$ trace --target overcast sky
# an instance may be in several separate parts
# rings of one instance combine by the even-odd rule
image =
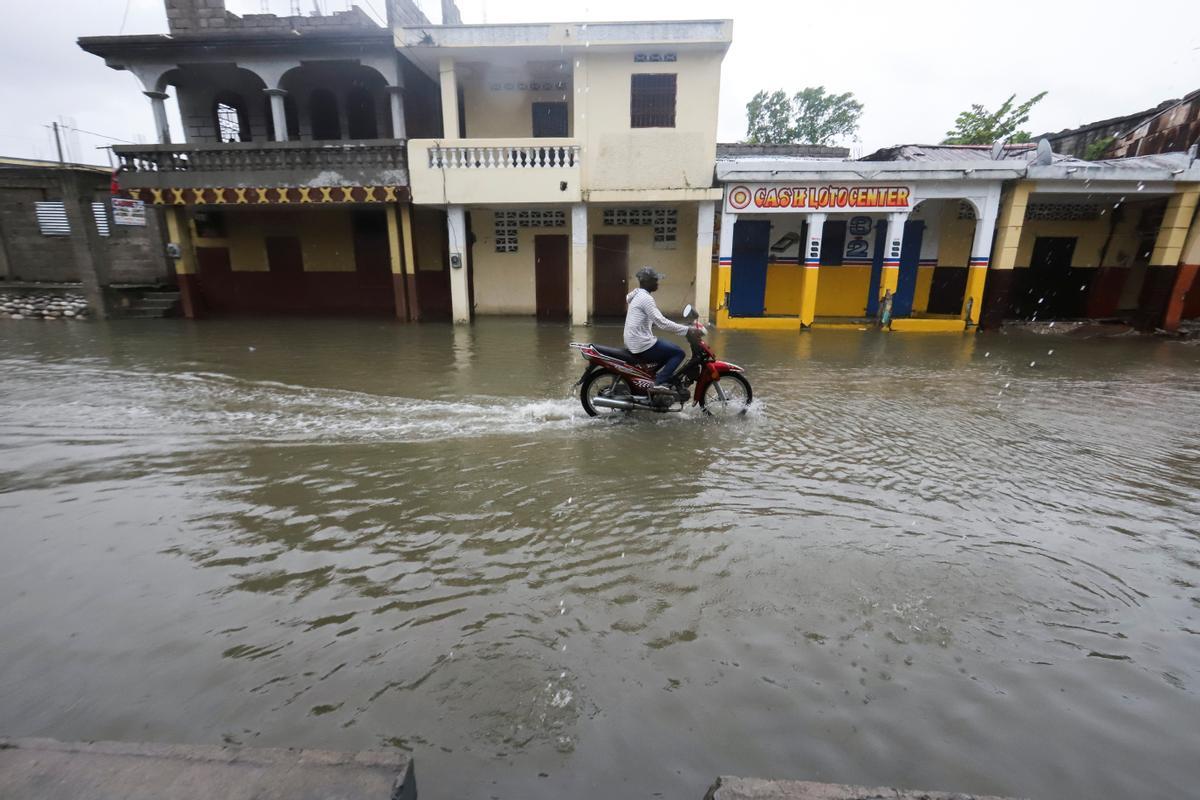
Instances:
[[[733,142],[745,136],[745,103],[759,88],[794,90],[820,84],[832,91],[852,91],[865,106],[858,142],[846,142],[858,153],[897,143],[940,141],[959,111],[976,102],[994,108],[1014,91],[1022,99],[1043,89],[1050,91],[1026,126],[1034,134],[1137,111],[1200,87],[1200,2],[1189,0],[1077,3],[1013,0],[1003,3],[798,2],[689,0],[458,0],[466,22],[570,20],[734,18],[734,42],[724,62],[718,137]],[[162,0],[3,0],[5,15],[0,38],[0,155],[54,159],[49,122],[64,119],[77,130],[66,137],[70,159],[106,164],[100,134],[127,141],[154,141],[150,107],[133,75],[111,70],[75,45],[77,36],[166,32]],[[234,13],[259,12],[264,0],[226,0]],[[290,0],[266,0],[273,13],[288,14]],[[325,11],[346,9],[348,0],[318,0]],[[365,11],[383,12],[385,0],[361,0]],[[307,10],[314,0],[301,0]]]

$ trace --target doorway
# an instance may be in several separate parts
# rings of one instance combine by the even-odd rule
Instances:
[[[919,260],[925,223],[921,221],[910,221],[905,223],[900,259],[897,288],[893,303],[892,317],[907,317],[912,314],[918,275]]]
[[[564,138],[568,136],[568,106],[566,102],[533,102],[532,107],[532,124],[533,138]]]
[[[594,235],[593,240],[593,315],[598,318],[619,318],[624,316],[628,286],[629,240],[628,235]]]
[[[1072,279],[1071,266],[1077,241],[1076,237],[1036,237],[1034,244],[1029,268],[1028,290],[1019,303],[1018,316],[1036,316],[1040,318],[1052,318],[1076,315],[1080,292]]]
[[[566,321],[569,315],[569,237],[565,235],[535,235],[535,280],[536,314],[538,320]]]
[[[728,312],[730,316],[744,316],[751,317],[762,316],[765,311],[765,295],[771,222],[763,220],[738,220],[734,226],[732,256],[730,296],[728,302]]]

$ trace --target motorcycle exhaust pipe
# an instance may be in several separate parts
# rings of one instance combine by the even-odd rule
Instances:
[[[596,397],[591,400],[593,406],[597,407],[624,410],[634,410],[638,408],[637,404],[628,400],[621,400],[603,397]]]

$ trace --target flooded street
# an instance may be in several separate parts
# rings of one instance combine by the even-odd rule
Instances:
[[[1200,346],[1139,337],[1092,341],[1020,332],[976,336],[714,332],[716,353],[747,368],[758,401],[747,419],[714,423],[694,414],[589,420],[570,388],[583,369],[572,336],[619,345],[620,328],[571,329],[489,319],[470,328],[341,319],[90,323],[0,322],[0,730],[4,735],[356,749],[393,746],[414,753],[421,798],[699,798],[718,773],[1053,798],[1175,798],[1195,794],[1200,688]]]

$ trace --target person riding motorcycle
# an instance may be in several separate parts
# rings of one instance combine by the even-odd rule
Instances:
[[[672,394],[671,380],[685,356],[684,350],[671,342],[660,340],[653,333],[653,328],[657,327],[685,337],[689,328],[668,319],[660,312],[652,295],[658,288],[659,281],[665,276],[648,266],[643,266],[635,275],[640,286],[626,296],[628,308],[624,329],[624,342],[626,347],[635,357],[637,361],[659,363],[660,367],[655,377],[655,386],[650,390],[650,394]]]

